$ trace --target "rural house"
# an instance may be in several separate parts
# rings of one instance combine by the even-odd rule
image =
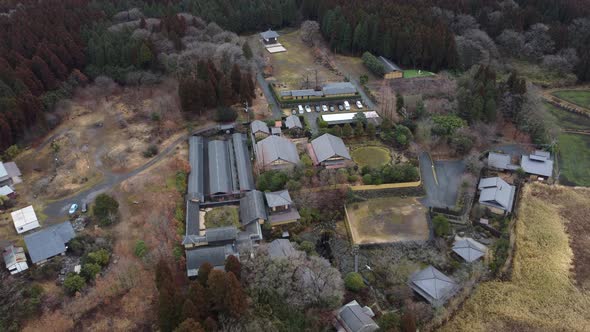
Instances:
[[[297,252],[290,241],[287,239],[274,239],[268,246],[267,252],[270,257],[274,259],[287,258],[297,255]]]
[[[457,238],[454,243],[452,250],[456,254],[464,260],[470,263],[475,261],[486,255],[487,247],[471,238],[467,237],[465,238]]]
[[[0,161],[0,187],[5,186],[5,185],[10,186],[21,182],[20,178],[22,175],[15,162],[10,162],[4,163]]]
[[[300,160],[295,144],[286,138],[277,136],[270,136],[255,144],[256,148],[257,162],[260,169],[274,169],[291,168],[298,164]]]
[[[13,245],[4,248],[3,253],[3,257],[6,267],[11,274],[16,274],[23,271],[27,270],[28,266],[26,256],[22,247],[16,247]]]
[[[412,289],[435,307],[441,306],[456,293],[459,287],[457,283],[432,266],[428,266],[428,267],[411,275],[409,285]]]
[[[334,326],[338,332],[371,332],[379,329],[377,323],[373,320],[374,314],[371,308],[367,306],[361,307],[357,301],[353,300],[342,307],[337,311],[334,322]]]
[[[403,76],[403,70],[395,64],[382,56],[380,56],[379,59],[383,65],[385,71],[384,72],[384,79],[393,79],[402,78]]]
[[[521,162],[521,168],[528,174],[540,176],[546,178],[552,177],[553,167],[553,161],[550,153],[546,151],[537,150],[529,155],[523,155]]]
[[[34,210],[33,206],[28,206],[24,208],[13,212],[12,211],[11,215],[15,228],[18,234],[21,234],[30,230],[41,227],[40,226],[39,222]]]
[[[266,200],[269,210],[269,221],[272,227],[273,226],[281,225],[299,221],[298,220],[302,218],[297,210],[293,205],[293,202],[288,191],[289,190],[280,190],[282,191],[270,192],[265,193]]]
[[[513,171],[519,168],[519,166],[512,163],[512,158],[510,155],[501,153],[491,152],[488,155],[487,165],[489,169],[500,171],[510,170]]]
[[[341,138],[330,134],[325,134],[313,140],[308,145],[309,153],[314,164],[324,166],[328,168],[333,168],[346,167],[352,160],[347,148]]]
[[[290,130],[303,130],[303,126],[300,119],[297,115],[291,115],[287,117],[285,121],[285,126]]]
[[[479,203],[488,207],[493,213],[498,214],[511,213],[515,195],[515,187],[507,183],[502,179],[498,177],[492,177],[490,178],[482,178],[479,183],[478,188],[480,191]]]
[[[250,126],[251,132],[257,140],[258,139],[262,139],[267,137],[270,135],[270,131],[266,123],[262,121],[258,120],[255,120],[251,122]]]
[[[25,235],[24,240],[30,257],[33,264],[41,265],[51,258],[58,255],[64,255],[67,249],[66,245],[71,239],[75,237],[75,232],[70,222],[66,220],[66,222],[51,226],[37,232],[31,234]]]

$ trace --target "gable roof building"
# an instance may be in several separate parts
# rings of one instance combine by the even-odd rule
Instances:
[[[273,208],[291,205],[293,203],[289,193],[288,190],[280,190],[282,191],[270,192],[266,192],[265,195],[268,207],[272,209]]]
[[[70,222],[66,220],[66,222],[52,226],[31,234],[25,235],[24,240],[30,256],[31,260],[34,264],[41,264],[50,258],[65,253],[67,249],[66,245],[71,239],[75,237],[75,232]]]
[[[233,190],[229,156],[227,142],[219,140],[208,141],[208,160],[209,182],[209,192],[211,195],[231,193]]]
[[[329,134],[325,134],[311,141],[311,146],[313,151],[312,158],[316,164],[320,164],[328,162],[339,162],[343,160],[351,160],[351,157],[342,139],[336,136]]]
[[[275,39],[279,37],[279,35],[277,32],[270,29],[261,33],[260,32],[260,36],[265,40],[268,40]]]
[[[322,89],[324,96],[343,95],[353,95],[357,93],[357,91],[353,84],[349,82],[336,82],[334,83],[328,83],[324,85]]]
[[[379,60],[383,63],[385,71],[385,73],[398,72],[402,71],[402,69],[401,68],[391,61],[387,59],[382,56],[379,56]]]
[[[482,178],[479,183],[478,188],[480,191],[479,203],[487,206],[507,212],[511,212],[515,195],[515,187],[507,183],[502,179],[498,177],[493,177],[489,178]]]
[[[22,209],[12,212],[11,216],[13,220],[14,226],[18,234],[20,234],[36,228],[40,227],[39,222],[32,205],[31,205]]]
[[[287,117],[285,121],[285,125],[288,129],[292,129],[296,128],[303,129],[303,127],[301,121],[298,116],[294,115],[291,115]]]
[[[453,246],[453,251],[467,262],[471,263],[479,259],[485,255],[487,251],[487,247],[471,238],[465,237],[467,238],[458,238],[455,242]]]
[[[540,176],[547,177],[551,177],[553,170],[553,161],[550,153],[546,151],[536,150],[535,152],[529,155],[522,155],[521,165],[522,169],[527,173]]]
[[[201,265],[208,261],[215,269],[223,269],[225,264],[225,260],[231,255],[235,256],[239,259],[239,255],[233,244],[228,244],[223,246],[203,247],[187,250],[185,251],[186,255],[186,264],[188,277],[193,277],[198,276],[198,271]]]
[[[242,225],[247,225],[253,222],[259,222],[264,221],[268,219],[265,206],[262,192],[256,190],[248,192],[240,199],[240,206],[239,210],[240,216],[240,220]]]
[[[257,134],[264,134],[269,135],[270,131],[266,123],[262,121],[258,120],[253,120],[250,125],[252,134],[256,135]]]
[[[188,199],[199,202],[204,200],[204,161],[205,163],[204,154],[204,142],[202,137],[198,136],[191,136],[189,139],[189,161],[191,169],[188,178],[187,195]]]
[[[435,307],[443,305],[446,301],[454,295],[458,289],[458,284],[452,279],[448,277],[432,266],[428,266],[428,267],[413,274],[410,278],[410,282],[409,286],[417,293],[419,294]]]
[[[272,135],[266,138],[257,143],[256,142],[257,161],[262,168],[280,168],[286,166],[291,166],[299,163],[300,159],[295,144],[286,138]]]
[[[238,133],[234,133],[232,136],[233,147],[235,155],[235,160],[237,171],[238,180],[239,186],[240,191],[247,191],[255,189],[253,175],[252,171],[250,154],[248,148],[246,135]]]
[[[272,259],[281,258],[288,258],[293,256],[297,254],[297,252],[290,241],[287,239],[277,239],[273,241],[268,245],[268,254]]]
[[[4,248],[3,253],[3,257],[6,267],[11,274],[16,274],[23,271],[27,270],[28,266],[26,256],[22,247],[16,247],[13,245]]]
[[[378,330],[380,328],[373,319],[374,315],[373,311],[367,306],[361,307],[357,301],[353,300],[339,309],[336,315],[336,319],[334,324],[338,332],[370,332]]]

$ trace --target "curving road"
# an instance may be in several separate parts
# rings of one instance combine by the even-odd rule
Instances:
[[[109,171],[102,171],[104,176],[103,181],[92,187],[65,198],[47,204],[43,212],[47,217],[46,222],[58,221],[63,219],[67,214],[69,208],[72,203],[89,203],[98,195],[107,191],[122,182],[138,174],[151,167],[173,152],[176,147],[187,140],[190,135],[197,135],[215,129],[218,125],[211,125],[199,129],[190,134],[183,135],[169,145],[155,157],[143,165],[129,172],[121,174],[116,174]]]

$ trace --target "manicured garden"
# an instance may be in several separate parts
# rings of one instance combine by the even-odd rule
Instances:
[[[555,96],[582,107],[590,108],[590,90],[562,90],[560,91],[556,91],[552,93]]]
[[[238,206],[222,206],[213,208],[205,214],[205,224],[206,228],[211,228],[233,226],[240,227],[239,219]]]
[[[356,164],[361,168],[367,166],[373,168],[379,168],[391,162],[391,155],[388,149],[384,147],[374,146],[366,146],[364,147],[360,147],[355,149],[351,152],[351,156]]]

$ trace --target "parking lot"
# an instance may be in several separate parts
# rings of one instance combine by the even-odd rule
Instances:
[[[321,104],[304,103],[293,105],[293,108],[284,108],[283,111],[284,116],[288,116],[292,114],[302,115],[305,116],[309,124],[312,133],[317,133],[318,129],[317,122],[317,118],[323,114],[348,113],[352,112],[369,111],[362,102],[363,108],[358,108],[355,102],[350,101],[350,110],[346,110],[344,107],[343,101],[338,102],[325,103]],[[322,105],[326,105],[328,109],[327,111],[322,110]],[[306,104],[310,106],[310,113],[305,108]],[[319,112],[316,111],[315,107],[316,105],[320,107]],[[303,108],[303,111],[301,112],[298,107],[300,104]],[[338,105],[342,105],[342,110],[338,109]],[[333,105],[333,111],[329,108]]]

